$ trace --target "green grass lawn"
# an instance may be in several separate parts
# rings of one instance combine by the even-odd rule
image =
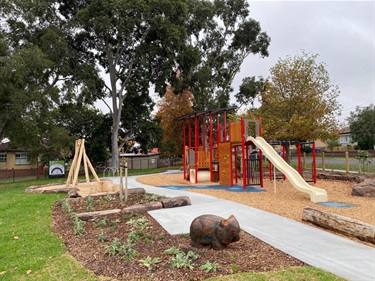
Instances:
[[[0,280],[59,280],[63,281],[70,280],[83,280],[87,281],[96,280],[111,280],[107,278],[98,277],[84,268],[67,254],[67,250],[60,239],[51,232],[51,208],[55,201],[66,196],[59,194],[33,194],[25,193],[26,187],[33,185],[42,185],[53,182],[60,183],[66,179],[44,179],[11,183],[0,183]],[[308,266],[282,270],[259,274],[244,273],[229,276],[224,278],[215,278],[209,280],[344,280],[324,271]],[[155,173],[163,170],[147,170],[142,173]]]

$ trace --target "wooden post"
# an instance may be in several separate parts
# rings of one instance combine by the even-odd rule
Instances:
[[[349,172],[349,154],[347,150],[345,153],[345,156],[346,170],[347,175]]]
[[[94,169],[87,155],[86,155],[84,143],[85,141],[84,139],[80,139],[75,141],[75,155],[69,172],[66,184],[66,187],[70,187],[69,186],[72,181],[72,187],[76,187],[78,183],[79,169],[80,169],[81,161],[83,161],[85,173],[86,182],[88,183],[90,182],[88,169],[91,169],[90,170],[99,186],[101,192],[103,186],[103,182],[101,182]]]
[[[76,163],[75,168],[73,182],[73,187],[75,187],[76,186],[78,182],[78,178],[80,166],[82,159],[83,153],[84,139],[82,139],[77,142],[79,152],[78,159]]]

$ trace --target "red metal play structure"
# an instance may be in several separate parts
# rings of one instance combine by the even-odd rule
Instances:
[[[255,138],[262,138],[262,132],[261,119],[256,120],[252,120],[241,118],[239,122],[228,122],[228,113],[234,110],[235,108],[222,109],[193,112],[177,118],[183,122],[184,156],[184,179],[196,183],[205,181],[218,182],[222,185],[230,187],[242,180],[243,189],[250,185],[259,185],[263,187],[262,150],[267,151],[267,147],[258,142]],[[298,172],[302,175],[300,148],[300,144],[296,142],[292,144],[298,145]],[[266,155],[270,162],[270,168],[273,161],[276,167],[278,160],[270,151],[271,154]],[[316,161],[313,160],[313,174],[314,182],[316,182]],[[285,148],[286,143],[280,142],[273,144],[283,146],[283,158],[285,158]],[[286,164],[280,163],[278,169],[284,170]],[[313,159],[315,158],[315,148],[312,142],[313,148]],[[272,169],[270,169],[270,175],[272,178]],[[256,149],[258,145],[260,149]],[[286,172],[290,172],[288,168]]]

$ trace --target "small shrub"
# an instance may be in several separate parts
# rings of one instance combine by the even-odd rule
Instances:
[[[93,202],[93,198],[90,196],[88,196],[86,200],[87,211],[90,212],[94,211]]]
[[[217,269],[221,267],[220,266],[219,264],[215,262],[211,263],[212,262],[206,262],[205,264],[200,266],[200,269],[205,271],[207,273],[212,272],[216,272]]]
[[[104,227],[108,225],[107,224],[109,220],[107,217],[105,217],[102,219],[97,223],[95,225],[96,228],[100,227]]]
[[[75,235],[82,235],[84,232],[84,228],[85,222],[81,220],[77,217],[74,217],[73,222],[75,231]]]
[[[120,240],[117,237],[112,240],[112,242],[108,245],[106,245],[104,246],[106,250],[105,253],[107,253],[112,256],[113,256],[123,251],[124,249],[122,245]]]
[[[194,265],[193,260],[196,260],[198,257],[194,252],[190,251],[188,253],[180,252],[176,254],[175,258],[173,258],[170,260],[172,267],[177,268],[185,268],[194,269]]]
[[[99,242],[105,242],[109,241],[109,238],[106,233],[102,230],[100,231],[102,232],[99,232],[97,239]]]
[[[235,273],[237,273],[239,269],[237,265],[235,264],[234,263],[231,267],[232,271]]]
[[[108,194],[104,196],[104,199],[108,201],[108,202],[116,200],[116,197],[113,196],[109,194]]]
[[[137,229],[141,229],[142,230],[146,228],[148,226],[149,222],[146,217],[141,217],[137,219],[131,219],[125,224],[127,224]]]
[[[131,244],[127,244],[125,245],[124,246],[124,250],[123,254],[122,259],[126,259],[128,260],[132,259],[138,255],[140,253],[136,250],[135,250]]]
[[[180,251],[181,253],[181,250],[175,246],[172,246],[172,247],[164,251],[165,254],[170,255],[175,255],[179,253]]]
[[[148,256],[146,259],[140,260],[139,259],[139,263],[147,267],[150,272],[155,264],[160,262],[160,258],[156,257],[157,258],[152,258]]]

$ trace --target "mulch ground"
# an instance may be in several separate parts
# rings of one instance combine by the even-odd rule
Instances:
[[[70,254],[87,268],[96,274],[120,280],[201,280],[211,277],[232,274],[238,272],[262,272],[303,265],[304,263],[242,231],[240,241],[231,244],[223,250],[217,251],[208,248],[198,249],[191,246],[189,235],[172,236],[168,234],[155,220],[146,213],[140,214],[125,215],[121,213],[86,222],[82,228],[83,234],[76,234],[80,229],[80,224],[74,221],[74,212],[78,213],[119,208],[160,199],[140,194],[130,194],[127,204],[113,196],[105,196],[92,200],[83,199],[69,201],[69,206],[61,200],[53,206],[53,232],[62,239]],[[164,251],[172,248],[177,249],[178,253],[168,254]]]

